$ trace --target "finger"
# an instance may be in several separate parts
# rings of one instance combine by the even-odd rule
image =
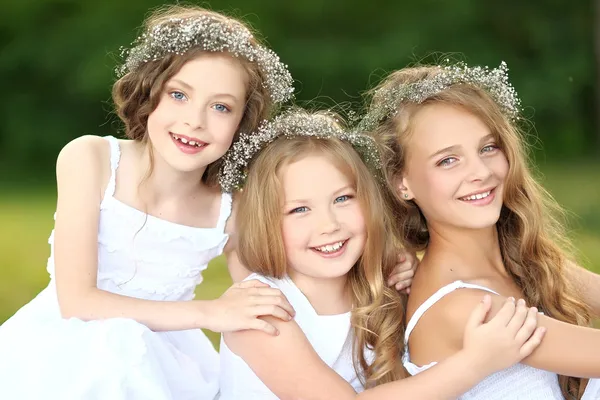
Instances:
[[[270,305],[257,305],[252,308],[252,314],[257,317],[264,316],[272,316],[286,322],[291,320],[291,317],[287,311],[280,307],[275,305]]]
[[[406,256],[407,253],[405,251],[401,251],[398,255],[397,260],[398,264],[401,264],[405,262],[407,257]]]
[[[236,284],[232,286],[236,286],[240,288],[264,287],[269,287],[269,285],[265,283],[255,279],[252,280],[244,281]]]
[[[295,310],[283,294],[279,294],[275,295],[266,295],[252,296],[251,301],[254,305],[259,305],[276,306],[284,310],[291,317],[295,316]]]
[[[411,281],[414,276],[414,270],[410,269],[402,271],[398,270],[398,265],[390,277],[388,281],[388,286],[392,286],[402,281]]]
[[[279,289],[267,286],[268,287],[254,287],[248,288],[248,294],[254,296],[283,296],[283,292]]]
[[[506,327],[508,323],[514,315],[516,306],[514,297],[509,297],[504,303],[502,307],[498,312],[489,322],[490,324],[497,325],[501,327]]]
[[[404,281],[396,283],[394,286],[397,291],[402,291],[410,287],[412,280],[407,280],[409,281]]]
[[[534,333],[528,341],[521,347],[520,352],[521,359],[525,358],[532,354],[533,351],[540,345],[543,338],[546,332],[546,328],[542,327],[538,327]]]
[[[491,308],[491,295],[485,294],[482,300],[475,308],[471,313],[468,319],[465,327],[465,331],[469,331],[473,330],[479,326],[484,322],[487,315]]]
[[[507,325],[508,330],[512,335],[512,337],[515,337],[517,333],[521,328],[525,322],[528,317],[529,308],[527,307],[524,299],[519,299],[516,304],[515,312],[513,316]],[[530,334],[534,332],[531,330]]]
[[[275,336],[279,335],[279,331],[271,324],[261,319],[255,318],[250,325],[250,329],[252,329],[262,331],[270,335]]]
[[[522,326],[515,335],[515,339],[518,343],[523,344],[529,339],[536,329],[537,325],[537,316],[538,318],[537,308],[533,307],[528,310],[526,319],[522,325]]]

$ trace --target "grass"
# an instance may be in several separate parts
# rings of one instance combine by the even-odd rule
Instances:
[[[3,193],[0,197],[0,221],[4,221],[0,229],[0,323],[10,317],[15,311],[33,298],[48,282],[48,275],[45,269],[46,261],[49,255],[48,237],[53,225],[53,215],[56,201],[54,192],[46,189],[42,190],[21,189]],[[558,165],[542,166],[544,185],[567,210],[571,224],[570,236],[579,252],[581,264],[600,274],[600,192],[600,185],[594,183],[600,181],[600,163],[583,163],[563,166]],[[219,297],[231,283],[225,264],[224,259],[220,257],[212,261],[204,275],[204,282],[196,290],[196,299],[213,299]],[[219,335],[212,332],[206,332],[213,343],[218,344]]]

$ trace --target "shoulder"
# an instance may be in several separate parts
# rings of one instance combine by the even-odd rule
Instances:
[[[257,280],[270,286],[270,287],[280,289],[282,285],[282,280],[274,278],[264,276],[260,274],[254,273],[252,273],[246,277],[243,281]]]
[[[471,314],[482,300],[485,294],[490,294],[492,298],[492,309],[489,313],[486,321],[493,317],[503,304],[505,299],[500,296],[493,294],[483,289],[462,286],[457,283],[451,283],[443,287],[422,304],[427,303],[431,305],[422,315],[411,336],[411,343],[415,345],[425,353],[433,357],[433,353],[448,355],[462,348],[465,328]],[[438,301],[433,302],[437,297]]]
[[[110,155],[110,146],[107,140],[101,137],[90,135],[86,135],[77,138],[66,144],[59,153],[57,160],[57,169],[64,167],[95,167],[100,169],[103,165],[109,163]]]

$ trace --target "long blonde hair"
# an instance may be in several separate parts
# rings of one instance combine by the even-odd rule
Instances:
[[[353,183],[364,215],[367,235],[364,251],[357,263],[347,274],[353,300],[352,322],[354,334],[354,366],[366,387],[398,379],[404,315],[404,299],[393,289],[386,287],[385,283],[396,263],[398,241],[393,229],[394,224],[391,208],[394,199],[378,182],[350,144],[334,137],[320,138],[303,136],[288,138],[280,136],[270,144],[251,162],[245,186],[239,197],[236,225],[239,259],[253,272],[272,277],[281,278],[286,275],[287,263],[281,231],[282,217],[282,184],[279,173],[284,166],[311,155],[321,155],[332,161]],[[375,362],[366,359],[364,350],[367,346],[375,351]],[[328,115],[298,111],[315,118],[334,118]]]
[[[198,45],[182,54],[169,54],[158,60],[146,62],[134,71],[128,73],[116,81],[113,87],[112,94],[116,112],[125,125],[125,134],[128,138],[147,144],[148,140],[147,125],[148,118],[158,105],[164,89],[164,85],[189,61],[205,53],[202,47]],[[256,62],[249,61],[242,57],[236,57],[243,67],[247,75],[246,99],[245,110],[233,140],[237,139],[240,132],[249,132],[254,131],[262,120],[271,116],[274,106],[265,83],[266,78]],[[144,23],[144,32],[151,32],[153,28],[174,18],[186,19],[206,16],[218,21],[235,26],[249,27],[240,20],[196,6],[188,5],[184,6],[176,5],[171,5],[160,8],[150,15]],[[222,164],[222,158],[208,165],[202,179],[208,186],[216,186],[218,182],[218,173]],[[150,147],[150,167],[145,178],[151,175],[153,167],[153,154]],[[259,44],[256,38],[252,38],[251,43]]]
[[[561,209],[549,194],[534,178],[530,170],[526,142],[518,126],[505,116],[499,107],[485,91],[477,87],[465,84],[455,84],[419,104],[408,102],[401,103],[396,114],[381,121],[372,134],[383,146],[384,170],[389,187],[396,194],[401,236],[408,246],[416,250],[424,250],[429,242],[426,221],[415,202],[402,200],[398,195],[397,184],[405,168],[408,136],[414,133],[413,118],[419,109],[433,103],[439,103],[462,107],[481,119],[489,128],[506,156],[509,164],[509,170],[505,183],[504,203],[497,226],[500,248],[505,267],[515,283],[521,289],[528,304],[536,306],[548,316],[567,323],[588,326],[591,320],[590,311],[571,282],[566,279],[570,256],[568,251],[571,247],[567,239],[561,219]],[[371,107],[379,107],[383,99],[376,96],[379,89],[414,83],[431,77],[440,72],[440,68],[435,65],[402,69],[389,75],[373,92]],[[581,379],[561,376],[560,382],[564,397],[579,398],[582,391]]]

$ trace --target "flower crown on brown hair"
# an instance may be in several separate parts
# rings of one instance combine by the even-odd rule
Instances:
[[[286,66],[272,50],[254,42],[252,33],[242,25],[224,22],[206,15],[190,18],[172,18],[151,28],[132,43],[133,47],[129,49],[121,49],[121,56],[125,58],[125,63],[116,70],[118,76],[122,76],[139,68],[142,64],[163,58],[169,54],[183,54],[192,48],[197,47],[209,52],[230,52],[233,56],[244,58],[251,62],[256,62],[265,77],[265,87],[269,90],[272,100],[276,103],[283,103],[293,98],[293,79]]]

